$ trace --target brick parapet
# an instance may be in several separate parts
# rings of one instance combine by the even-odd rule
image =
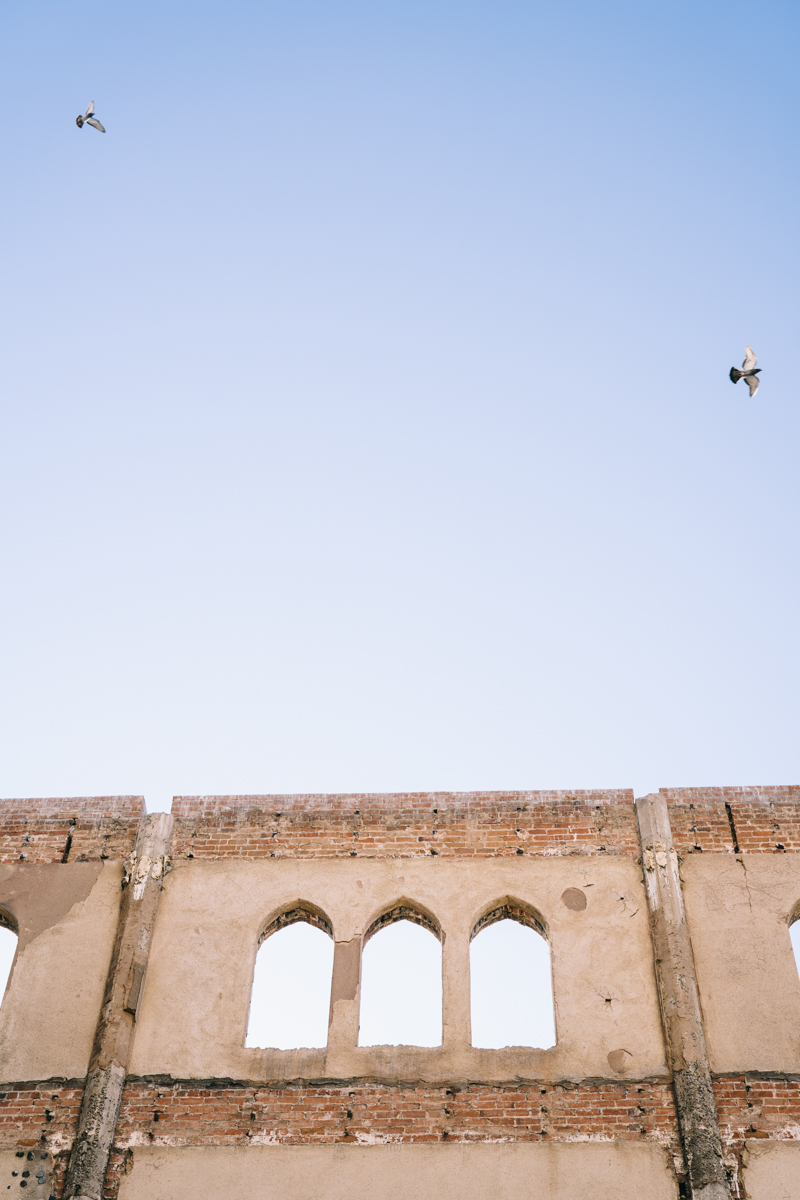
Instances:
[[[126,858],[133,848],[139,821],[145,811],[144,798],[132,796],[107,796],[101,797],[10,799],[0,801],[0,862],[50,863]]]
[[[667,801],[674,842],[678,853],[776,853],[800,851],[800,787],[796,786],[660,789]]]
[[[256,859],[260,858],[409,857],[428,855],[477,858],[531,854],[562,855],[639,854],[632,791],[359,794],[298,796],[176,797],[172,811],[176,821],[172,845],[173,857]]]

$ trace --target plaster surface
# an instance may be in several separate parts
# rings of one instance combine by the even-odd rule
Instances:
[[[777,1142],[747,1141],[745,1151],[745,1164],[743,1178],[748,1200],[796,1200],[800,1193],[800,1142]]]
[[[646,899],[637,863],[620,857],[520,859],[512,860],[368,859],[198,862],[179,864],[165,881],[130,1067],[131,1075],[168,1075],[180,1079],[224,1077],[260,1082],[264,1080],[367,1077],[438,1082],[456,1079],[499,1081],[522,1079],[640,1078],[666,1075]],[[474,925],[485,912],[509,900],[531,906],[544,923],[551,948],[557,1043],[552,1049],[477,1050],[469,1044],[469,938]],[[322,911],[331,924],[347,980],[335,987],[328,1049],[287,1051],[243,1048],[258,935],[276,915],[302,901]],[[359,992],[350,951],[381,913],[399,904],[416,905],[432,915],[443,931],[443,1047],[357,1047]],[[567,889],[579,889],[587,900],[583,909],[562,899]]]
[[[752,1070],[793,1073],[800,1071],[800,982],[789,935],[789,921],[800,899],[800,855],[747,854],[743,855],[685,855],[681,864],[685,904],[704,1019],[711,1070],[720,1073]]]
[[[537,1195],[552,1200],[655,1200],[676,1200],[677,1188],[664,1150],[657,1146],[634,1143],[586,1143],[535,1145],[518,1143],[439,1146],[407,1145],[362,1147],[310,1146],[280,1147],[144,1147],[133,1150],[132,1171],[121,1180],[120,1200],[234,1200],[246,1196],[250,1200],[391,1200],[525,1200]]]
[[[86,1075],[115,936],[121,892],[122,864],[118,862],[69,864],[7,865],[0,867],[0,907],[13,918],[19,930],[18,948],[0,1011],[0,1083],[57,1077],[76,1080]]]

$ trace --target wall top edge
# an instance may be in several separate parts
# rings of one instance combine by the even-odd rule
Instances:
[[[659,793],[669,803],[674,804],[743,802],[748,803],[800,803],[800,785],[752,785],[746,786],[702,787],[694,788],[660,788]]]
[[[17,798],[0,798],[0,811],[5,817],[13,812],[26,813],[35,812],[40,815],[51,813],[55,816],[72,813],[81,814],[121,814],[137,817],[146,812],[145,800],[143,796],[127,795],[107,796],[53,797]]]

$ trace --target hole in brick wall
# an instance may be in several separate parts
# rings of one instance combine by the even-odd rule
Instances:
[[[436,1046],[442,1043],[442,1011],[441,944],[429,927],[405,916],[380,927],[367,941],[362,954],[362,967],[359,1045],[395,1045]]]
[[[473,939],[470,948],[471,1009],[472,1045],[483,1048],[502,1048],[508,1046],[526,1046],[546,1048],[555,1044],[555,1032],[550,954],[547,942],[531,921],[524,924],[517,918],[504,918],[484,925]]]
[[[273,923],[256,956],[248,1027],[245,1043],[246,1047],[269,1047],[283,1049],[325,1047],[327,1038],[333,956],[333,940],[320,921],[300,915],[290,922],[283,919]]]
[[[12,929],[10,921],[0,912],[0,1004],[4,995],[16,952],[18,940],[16,932]]]

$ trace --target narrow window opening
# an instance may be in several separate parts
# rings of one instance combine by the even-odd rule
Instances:
[[[478,923],[470,948],[471,1012],[472,1045],[482,1048],[501,1048],[513,1046],[548,1048],[556,1044],[550,951],[536,918],[522,910],[505,905]]]
[[[256,956],[248,1026],[245,1047],[289,1049],[324,1047],[327,1043],[328,1020],[333,959],[333,942],[330,928],[325,920],[303,910],[296,910],[280,917],[267,928]]]
[[[795,962],[798,972],[800,976],[800,920],[796,917],[793,921],[790,927],[790,935],[794,954]]]
[[[18,939],[17,935],[4,920],[1,914],[0,917],[0,937],[0,1004],[4,996],[17,949]]]
[[[442,1039],[442,982],[441,944],[432,924],[418,915],[401,909],[399,915],[387,914],[372,927],[362,954],[362,968],[359,1045],[394,1045],[439,1046]]]

